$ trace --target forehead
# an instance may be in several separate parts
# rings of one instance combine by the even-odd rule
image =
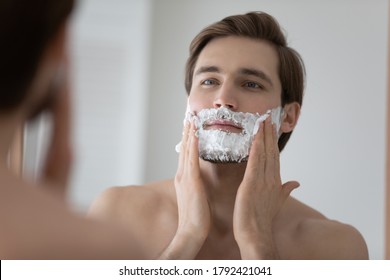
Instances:
[[[194,74],[198,68],[206,66],[215,66],[219,68],[224,72],[233,72],[238,69],[243,68],[257,69],[263,71],[273,79],[279,80],[278,71],[279,60],[276,51],[272,45],[266,41],[262,40],[248,38],[235,36],[228,36],[214,39],[207,44],[202,51],[199,56],[195,66]]]

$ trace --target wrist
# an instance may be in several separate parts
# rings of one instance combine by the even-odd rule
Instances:
[[[207,238],[207,234],[198,233],[194,230],[195,231],[185,230],[180,230],[178,229],[173,239],[175,242],[182,243],[190,243],[197,247],[201,247],[204,243]]]
[[[247,244],[239,246],[241,257],[241,259],[246,260],[268,260],[279,259],[279,256],[277,251],[274,245],[272,244]]]
[[[254,234],[242,236],[236,239],[241,255],[242,260],[243,259],[279,259],[279,257],[272,233],[266,234]]]
[[[170,243],[164,251],[160,254],[159,259],[167,259],[176,260],[180,259],[185,260],[194,259],[198,253],[201,247],[203,246],[205,239],[196,237],[192,234],[189,234],[182,232],[177,231],[175,235]]]

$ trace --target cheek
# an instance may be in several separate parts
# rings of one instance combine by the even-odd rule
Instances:
[[[200,110],[213,107],[213,105],[212,101],[209,101],[208,98],[202,97],[198,94],[195,92],[191,92],[188,98],[188,103],[191,110],[192,111],[199,112]]]

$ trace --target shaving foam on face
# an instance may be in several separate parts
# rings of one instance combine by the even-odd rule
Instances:
[[[236,163],[248,161],[249,152],[253,139],[259,128],[260,123],[264,121],[270,116],[275,124],[278,132],[279,132],[283,110],[280,106],[276,108],[269,110],[264,114],[260,115],[259,113],[252,114],[252,113],[235,112],[225,107],[206,109],[201,110],[197,115],[191,112],[187,103],[187,108],[184,123],[193,121],[198,130],[199,142],[199,156],[205,160],[218,163]],[[207,126],[219,121],[228,122],[237,127],[241,128],[241,132],[237,133],[218,129],[205,129]],[[180,153],[180,148],[181,142],[176,147],[176,151]]]

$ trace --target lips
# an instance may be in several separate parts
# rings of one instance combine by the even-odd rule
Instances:
[[[205,130],[213,129],[217,129],[225,131],[238,133],[242,131],[242,127],[232,121],[226,120],[213,120],[215,121],[205,122],[203,126]]]

